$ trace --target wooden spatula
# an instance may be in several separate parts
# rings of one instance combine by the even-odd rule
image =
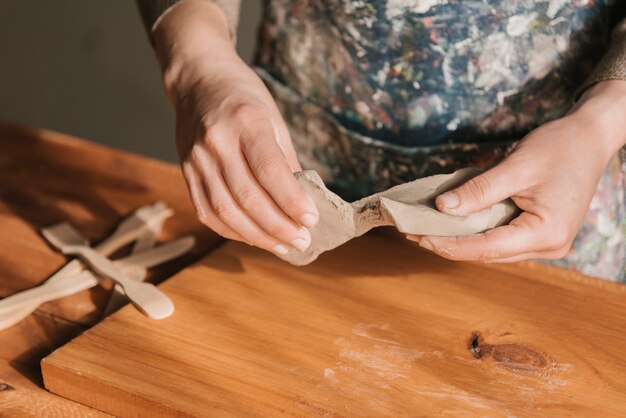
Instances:
[[[98,280],[90,270],[84,270],[77,274],[60,276],[57,280],[49,280],[38,286],[15,294],[0,300],[0,331],[13,325],[21,320],[39,306],[44,303],[73,294],[97,285]],[[147,269],[171,260],[189,251],[195,245],[195,239],[191,235],[153,248],[149,248],[112,262],[133,280],[142,280]],[[122,293],[125,302],[127,297]]]
[[[159,217],[153,217],[144,221],[147,228],[143,228],[142,234],[138,236],[132,247],[131,254],[137,253],[148,248],[154,247],[161,232],[166,217],[163,216]],[[126,304],[128,300],[123,291],[120,285],[116,284],[113,289],[109,297],[109,299],[102,313],[103,318],[111,314],[119,309]],[[173,210],[168,208],[164,203],[159,203],[168,210],[167,217],[172,216],[173,214]]]
[[[97,279],[89,272],[84,270],[77,275],[73,276],[66,276],[62,279],[26,290],[0,300],[0,330],[5,328],[1,325],[5,323],[5,321],[9,323],[13,322],[12,313],[23,308],[24,305],[31,305],[36,303],[38,306],[45,302],[73,294],[77,292],[93,286],[97,283]]]
[[[121,222],[112,234],[94,248],[105,257],[134,240],[140,240],[143,235],[152,235],[152,224],[161,224],[169,217],[173,215],[173,211],[162,202],[158,202],[141,207]],[[97,281],[93,274],[82,275],[78,274],[83,270],[84,266],[82,262],[76,259],[71,261],[44,282],[41,286],[53,286],[58,281],[65,281],[68,276],[76,279],[79,283],[72,283],[72,287],[78,292],[97,285]],[[0,318],[0,330],[4,329],[15,324],[30,315],[40,305],[34,298],[30,304],[24,304],[7,313]],[[16,295],[3,299],[0,303],[13,303],[9,299]],[[125,269],[124,272],[128,275],[132,272]]]
[[[149,268],[176,258],[192,249],[195,244],[195,238],[192,236],[187,236],[174,241],[168,242],[155,247],[134,253],[120,260],[116,260],[115,264],[126,271],[127,266],[133,267],[138,266]],[[111,293],[108,301],[101,316],[106,317],[122,307],[127,303],[127,299],[120,285],[116,285]],[[139,246],[135,245],[133,251]],[[135,244],[142,242],[138,240]]]
[[[103,277],[110,279],[121,285],[126,295],[136,308],[152,319],[162,319],[171,315],[174,311],[174,305],[170,299],[153,285],[149,283],[135,281],[124,275],[122,271],[107,258],[102,256],[92,249],[79,233],[70,225],[65,222],[57,225],[43,229],[42,233],[48,241],[66,255],[73,255],[78,257],[87,264],[97,273]]]
[[[118,226],[113,234],[106,240],[97,246],[98,252],[108,255],[127,244],[141,237],[147,231],[151,231],[152,225],[157,224],[162,224],[165,220],[173,215],[173,210],[167,207],[165,203],[161,202],[156,203],[142,207],[137,210],[130,216],[123,220]]]

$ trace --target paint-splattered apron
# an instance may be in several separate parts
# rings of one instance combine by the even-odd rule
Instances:
[[[563,115],[571,105],[574,91],[581,85],[606,48],[611,27],[625,14],[623,0],[271,0],[267,2],[257,62],[260,74],[269,86],[290,129],[303,167],[317,170],[328,185],[346,199],[355,199],[422,176],[451,172],[464,166],[490,167],[504,157],[516,141],[538,125]],[[626,280],[626,159],[623,152],[607,168],[570,255],[556,263],[592,275],[615,280]]]

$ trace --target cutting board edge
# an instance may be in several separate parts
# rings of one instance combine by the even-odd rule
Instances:
[[[79,371],[56,364],[55,359],[55,351],[41,361],[42,375],[45,389],[54,394],[105,413],[115,416],[124,417],[126,412],[132,409],[126,406],[132,404],[136,409],[138,405],[143,412],[149,413],[149,417],[160,418],[165,418],[173,416],[182,417],[191,417],[185,413],[162,404],[156,409],[154,407],[155,403],[144,397],[136,396],[114,385],[110,382],[106,383],[96,378],[87,379],[87,375]],[[89,386],[89,391],[83,391],[85,386]],[[76,390],[79,386],[82,390]],[[93,396],[85,396],[86,393]]]

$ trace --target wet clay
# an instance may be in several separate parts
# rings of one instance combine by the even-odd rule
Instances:
[[[437,196],[460,185],[479,174],[480,170],[470,168],[457,171],[451,174],[430,176],[400,185],[351,203],[346,202],[333,192],[327,189],[317,172],[309,170],[296,173],[296,178],[305,191],[316,203],[320,216],[319,224],[310,229],[312,241],[308,249],[302,252],[293,248],[281,258],[295,265],[305,265],[311,263],[322,253],[335,248],[354,238],[364,234],[371,229],[380,226],[395,226],[401,233],[420,235],[449,236],[471,235],[508,223],[516,216],[519,210],[511,200],[504,201],[480,212],[467,216],[455,216],[444,214],[436,209],[434,201]]]

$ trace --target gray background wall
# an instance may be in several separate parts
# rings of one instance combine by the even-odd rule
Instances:
[[[48,128],[72,134],[101,143],[158,158],[173,161],[177,159],[174,146],[174,114],[161,88],[159,70],[134,2],[129,0],[0,0],[0,120]],[[239,31],[238,52],[249,62],[253,54],[257,26],[261,9],[261,0],[244,0]]]

